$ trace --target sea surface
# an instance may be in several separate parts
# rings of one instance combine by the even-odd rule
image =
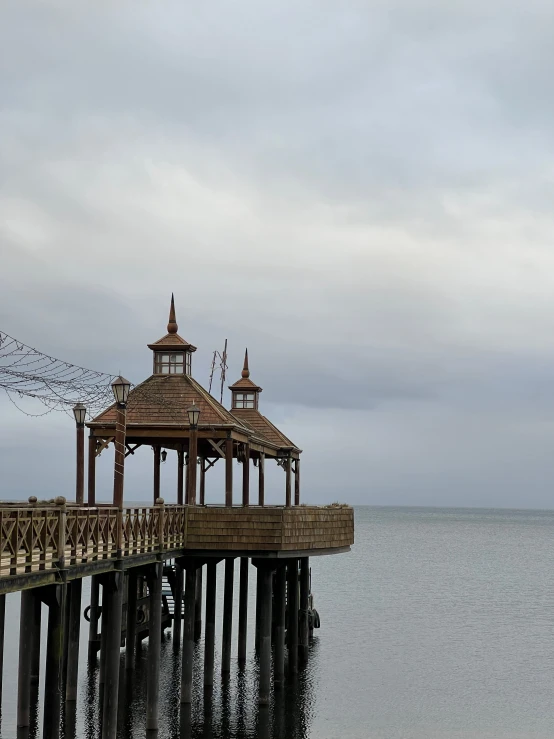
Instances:
[[[250,620],[249,661],[242,672],[234,659],[229,681],[216,680],[212,704],[204,703],[199,680],[190,714],[179,712],[180,654],[175,654],[169,633],[162,645],[161,708],[160,739],[184,737],[219,739],[273,738],[308,739],[551,739],[554,735],[554,511],[356,507],[355,512],[356,541],[351,553],[312,559],[312,587],[322,623],[311,646],[309,664],[266,711],[259,712],[256,703],[257,666],[253,648],[253,624]],[[19,595],[8,596],[3,708],[1,739],[15,739]],[[133,679],[122,688],[120,738],[133,739],[145,736],[145,670],[148,647],[144,644]],[[83,631],[76,737],[98,738],[98,669],[86,669],[86,622]],[[197,647],[197,673],[201,676],[203,641]],[[252,567],[250,616],[254,615],[254,572]],[[88,584],[85,580],[83,600],[88,603]],[[35,715],[43,717],[40,696]],[[219,622],[217,652],[219,658],[221,629]],[[40,724],[31,735],[42,736]]]

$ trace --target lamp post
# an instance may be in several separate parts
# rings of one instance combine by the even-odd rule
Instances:
[[[116,415],[115,450],[114,475],[113,504],[121,510],[123,505],[124,471],[125,449],[126,421],[126,406],[130,390],[130,382],[119,375],[112,384],[112,389],[116,403]]]
[[[86,416],[86,408],[82,403],[78,403],[73,407],[73,412],[76,424],[76,503],[83,506],[84,500],[84,427]]]
[[[198,423],[200,415],[200,410],[194,403],[187,411],[189,420],[190,430],[189,460],[188,479],[188,501],[189,505],[196,505],[196,472],[198,428]]]

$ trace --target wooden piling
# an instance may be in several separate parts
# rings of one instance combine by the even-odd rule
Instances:
[[[5,617],[5,612],[6,594],[0,594],[0,715],[2,708],[2,699],[3,677],[4,648]]]
[[[43,739],[58,739],[60,732],[61,689],[62,677],[64,614],[66,591],[66,584],[49,586],[46,590],[46,600],[48,607],[48,617],[44,698]]]
[[[222,657],[221,670],[222,674],[230,673],[233,612],[234,569],[234,558],[225,558],[225,565],[224,592],[223,617],[222,642]]]
[[[123,570],[115,570],[107,576],[109,578],[108,587],[103,590],[107,597],[107,619],[105,620],[104,604],[103,602],[102,631],[106,630],[107,634],[106,641],[105,671],[102,724],[102,739],[116,739],[117,731],[117,717],[119,686],[120,651],[121,641],[121,627],[123,592]]]
[[[272,571],[266,563],[258,567],[260,574],[260,656],[259,679],[259,704],[264,705],[269,704],[270,696],[271,649],[271,623],[272,601]]]
[[[173,642],[174,650],[178,651],[180,647],[181,639],[182,616],[183,598],[183,569],[177,562],[175,565],[175,581],[174,604],[173,627]]]
[[[135,666],[136,633],[137,617],[137,569],[129,569],[127,577],[127,601],[126,624],[125,651],[125,666],[126,670],[133,670]]]
[[[256,654],[259,650],[260,636],[260,602],[261,586],[260,579],[261,577],[259,568],[256,568],[256,598],[255,621],[255,648]]]
[[[190,704],[192,700],[193,663],[194,643],[194,626],[195,606],[196,584],[196,566],[192,563],[185,564],[186,569],[185,586],[183,632],[182,663],[181,698],[181,703]]]
[[[286,564],[281,564],[277,569],[275,581],[274,613],[275,631],[274,681],[275,688],[279,689],[283,687],[284,681],[285,648],[285,622],[286,600]]]
[[[159,727],[159,681],[161,650],[162,601],[163,562],[161,561],[152,566],[151,574],[149,580],[149,587],[150,591],[149,604],[150,617],[149,628],[147,679],[147,706],[146,731],[157,731]]]
[[[206,598],[206,614],[205,637],[204,666],[204,688],[209,690],[213,687],[214,669],[215,635],[216,605],[217,569],[217,561],[208,562],[207,567]]]
[[[298,623],[299,597],[298,596],[298,560],[295,558],[290,560],[287,566],[287,618],[288,624],[287,635],[288,657],[289,670],[293,673],[297,672],[298,668],[298,634],[299,636]]]
[[[31,685],[36,688],[38,688],[40,677],[40,665],[41,643],[41,627],[42,605],[41,597],[36,596],[34,600],[33,615],[33,638],[31,664]]]
[[[89,618],[88,656],[88,660],[94,660],[100,648],[98,627],[99,619],[99,598],[100,582],[98,574],[91,577],[90,599]]]
[[[299,654],[301,662],[305,665],[308,659],[309,643],[309,616],[308,612],[309,606],[309,591],[310,587],[309,578],[309,557],[302,557],[300,560],[300,581],[299,626]]]
[[[17,710],[17,727],[30,727],[30,695],[33,636],[33,617],[35,594],[33,590],[23,590],[21,594],[20,617],[19,645],[18,687]]]
[[[81,613],[82,579],[78,578],[71,583],[71,587],[69,591],[69,622],[67,626],[68,630],[68,650],[67,663],[66,686],[65,697],[66,701],[77,701],[78,668]]]
[[[244,664],[246,660],[247,642],[248,595],[248,573],[249,561],[248,557],[241,557],[240,562],[239,604],[238,639],[238,657],[239,663]]]
[[[203,587],[202,566],[197,570],[195,603],[195,613],[194,636],[194,640],[198,642],[201,638],[202,630],[202,601]]]

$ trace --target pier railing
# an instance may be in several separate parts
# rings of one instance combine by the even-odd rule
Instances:
[[[158,505],[151,507],[132,507],[121,510],[111,506],[90,507],[66,505],[64,498],[57,498],[58,504],[23,506],[0,504],[0,577],[51,570],[108,559],[183,549],[204,550],[245,550],[252,551],[344,548],[353,543],[353,511],[349,506],[299,507],[286,508],[269,506],[265,507],[230,508],[206,506]]]

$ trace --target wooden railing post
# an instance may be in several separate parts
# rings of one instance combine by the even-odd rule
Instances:
[[[66,498],[62,496],[58,496],[55,500],[55,503],[58,507],[58,526],[57,549],[57,561],[59,569],[65,569],[65,556],[66,540],[67,518]]]
[[[160,497],[156,499],[155,506],[158,511],[158,528],[157,532],[158,536],[158,550],[160,554],[165,550],[164,542],[165,514],[165,505],[164,499]]]

